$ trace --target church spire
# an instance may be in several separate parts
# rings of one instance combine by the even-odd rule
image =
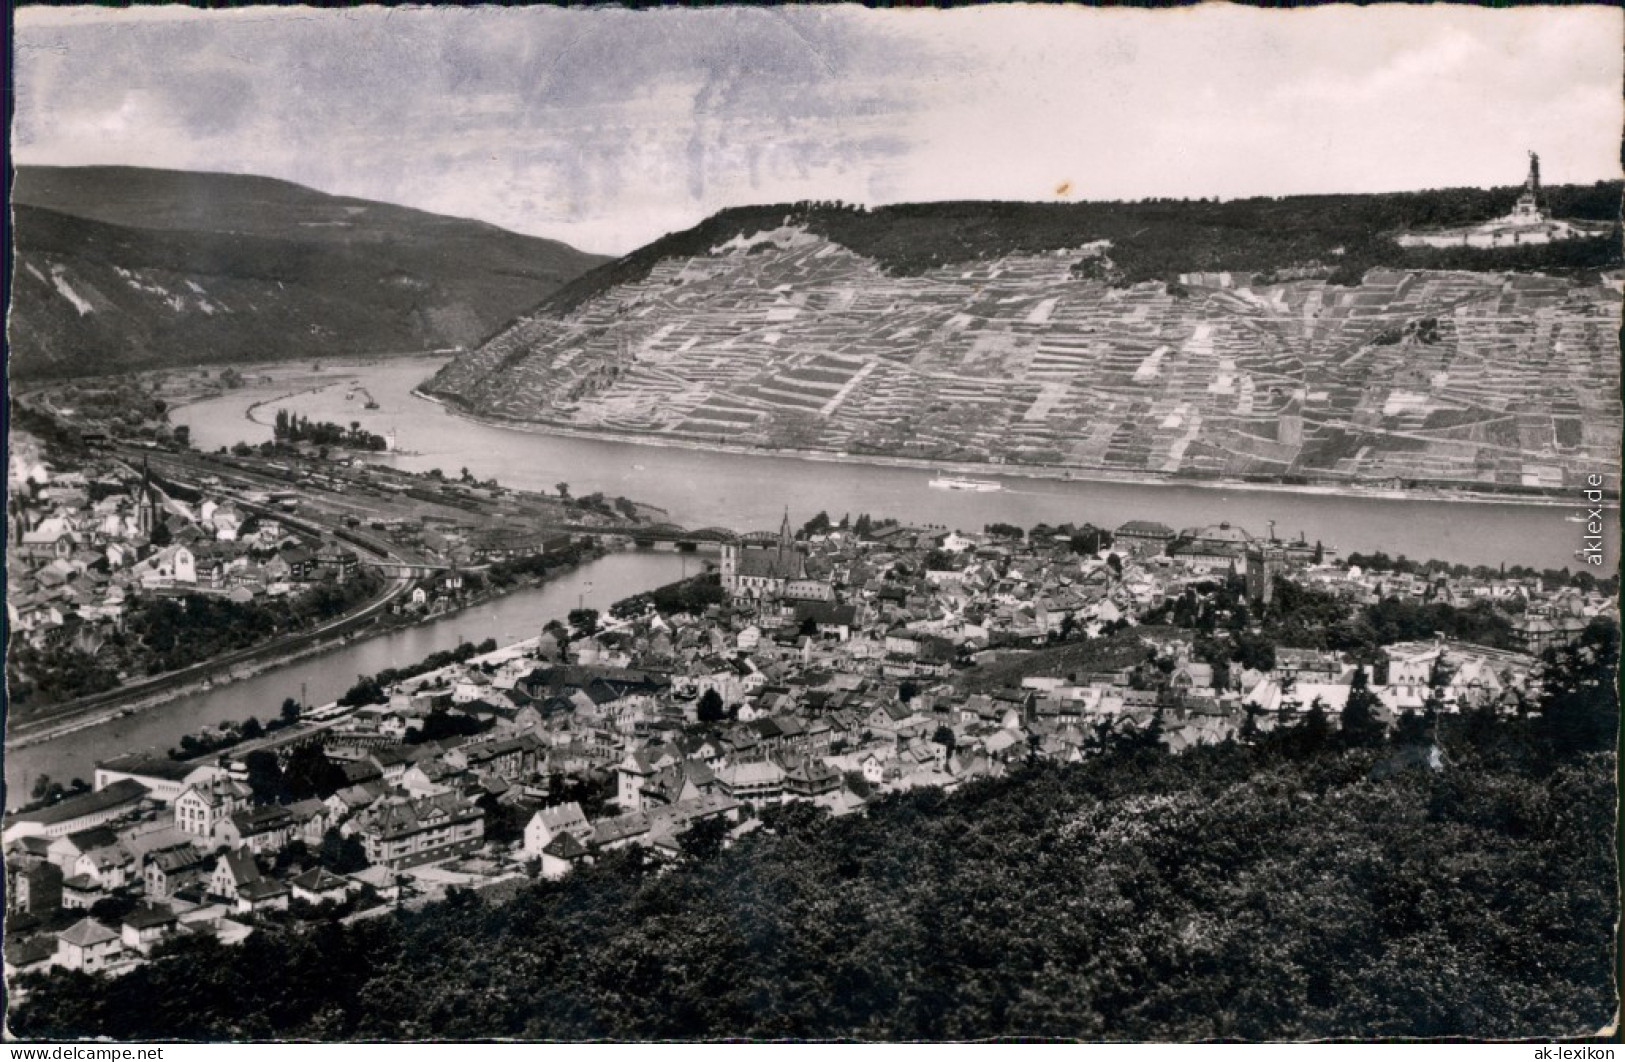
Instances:
[[[781,551],[787,550],[793,547],[794,537],[791,528],[788,513],[788,507],[786,506],[780,529],[779,546]]]
[[[140,534],[151,535],[155,522],[154,506],[147,455],[142,456],[142,481],[136,505],[137,530]]]

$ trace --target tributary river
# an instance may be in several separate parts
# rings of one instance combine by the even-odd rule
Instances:
[[[602,611],[618,600],[700,571],[701,559],[670,553],[639,551],[612,554],[562,574],[538,588],[522,590],[477,607],[379,637],[363,640],[204,692],[194,694],[40,744],[5,753],[6,805],[12,807],[23,804],[40,773],[65,783],[76,776],[90,782],[95,761],[134,750],[149,749],[161,755],[184,735],[227,719],[240,721],[251,715],[263,721],[275,718],[285,697],[292,696],[312,705],[327,704],[348,689],[360,675],[414,663],[437,651],[494,637],[500,645],[539,635],[549,619],[561,620],[580,603]]]

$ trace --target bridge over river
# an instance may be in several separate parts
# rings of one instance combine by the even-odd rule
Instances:
[[[663,549],[688,552],[720,553],[724,544],[738,542],[738,534],[726,528],[712,527],[690,530],[671,524],[661,524],[627,530],[621,533],[631,537],[640,548]]]

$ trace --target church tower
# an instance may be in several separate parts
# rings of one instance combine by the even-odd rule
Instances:
[[[147,458],[143,455],[141,484],[136,501],[136,515],[138,532],[142,535],[150,537],[155,523],[154,505]]]
[[[778,543],[780,570],[783,571],[783,562],[787,555],[791,555],[795,548],[795,542],[788,515],[788,508],[786,507],[781,524]]]

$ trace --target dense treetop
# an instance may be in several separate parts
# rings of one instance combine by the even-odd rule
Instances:
[[[722,850],[715,835],[694,836],[676,866],[658,871],[639,848],[611,854],[558,882],[538,882],[502,904],[463,892],[440,904],[348,926],[266,927],[232,950],[200,938],[170,944],[159,959],[117,980],[61,971],[31,979],[10,1020],[19,1036],[144,1038],[759,1038],[960,1039],[1025,1036],[1134,1040],[1406,1036],[1543,1037],[1592,1034],[1615,1012],[1610,934],[1617,908],[1613,845],[1616,632],[1598,624],[1575,649],[1552,656],[1550,694],[1528,718],[1481,714],[1406,722],[1395,745],[1372,733],[1329,730],[1320,718],[1254,738],[1170,757],[1141,737],[1104,739],[1099,754],[1076,766],[1031,763],[1004,780],[885,796],[864,816],[832,820],[806,804],[769,809],[760,829]],[[1414,750],[1437,746],[1437,768]]]
[[[839,203],[807,202],[729,208],[685,231],[669,234],[560,288],[544,306],[564,311],[618,284],[640,281],[662,258],[698,256],[734,238],[774,229],[789,220],[873,260],[896,274],[916,274],[940,266],[1015,253],[1075,249],[1100,239],[1112,240],[1110,255],[1124,281],[1173,280],[1181,272],[1234,271],[1266,273],[1314,265],[1328,267],[1337,283],[1354,283],[1372,266],[1491,270],[1596,270],[1620,265],[1619,236],[1494,250],[1402,248],[1390,238],[1401,231],[1468,225],[1508,214],[1521,189],[1459,188],[1401,193],[1214,200],[1144,200],[1136,202],[1039,203],[980,201],[899,204],[868,209]],[[1619,218],[1622,182],[1600,182],[1590,186],[1555,186],[1545,189],[1546,206],[1555,217],[1608,222]]]

